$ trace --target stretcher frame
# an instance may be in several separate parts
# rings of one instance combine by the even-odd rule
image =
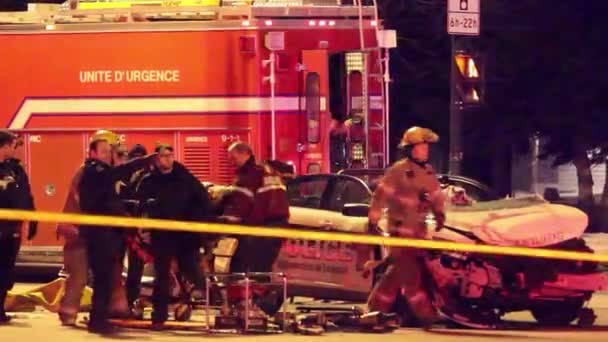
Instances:
[[[237,283],[244,280],[245,290],[245,314],[244,324],[241,329],[235,328],[241,333],[247,333],[251,331],[250,326],[250,307],[249,302],[251,295],[251,283],[262,284],[268,286],[282,285],[283,302],[280,311],[282,316],[281,329],[276,331],[278,333],[284,333],[287,329],[287,276],[283,273],[253,272],[247,273],[212,273],[206,274],[205,291],[206,300],[205,307],[206,324],[208,332],[218,332],[225,331],[225,329],[215,329],[216,322],[212,325],[210,321],[211,313],[211,288],[213,284],[224,283],[226,287],[231,284]],[[256,277],[268,277],[271,279],[267,282],[260,282],[254,279]],[[280,281],[273,281],[279,277]]]

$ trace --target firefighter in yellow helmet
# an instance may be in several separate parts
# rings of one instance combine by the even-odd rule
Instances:
[[[108,141],[112,148],[112,162],[113,166],[117,166],[125,164],[128,160],[128,150],[125,144],[121,143],[119,135],[109,130],[102,129],[95,132],[91,137],[90,141],[103,140]]]
[[[88,280],[89,262],[88,262],[86,241],[80,233],[79,227],[69,224],[60,224],[57,229],[57,233],[64,238],[65,242],[63,250],[64,256],[64,267],[63,271],[67,274],[65,291],[60,304],[59,315],[61,321],[63,325],[71,326],[76,324],[76,317],[80,309],[80,304],[82,295]],[[80,196],[78,188],[85,167],[84,163],[76,172],[72,180],[69,192],[63,211],[66,213],[80,213]],[[121,316],[129,311],[125,291],[119,287],[114,287],[111,312],[116,316]],[[90,139],[90,143],[97,141],[108,141],[115,151],[120,143],[119,138],[114,132],[107,130],[99,130],[92,135]],[[120,279],[116,276],[117,283]]]
[[[429,212],[434,213],[437,223],[437,228],[441,227],[445,219],[444,198],[435,172],[429,164],[429,145],[438,141],[439,136],[429,129],[418,127],[412,127],[405,132],[399,148],[403,150],[405,157],[386,170],[384,175],[373,195],[369,213],[369,228],[375,230],[386,209],[386,230],[392,235],[409,238],[424,239],[428,231],[425,220]],[[368,300],[368,304],[370,312],[390,313],[399,289],[404,294],[416,318],[424,324],[430,324],[439,318],[423,285],[421,251],[409,248],[391,248],[387,260],[388,268],[374,288]]]
[[[114,146],[120,144],[120,141],[118,135],[111,131],[102,129],[97,131],[91,136],[90,140],[91,142],[101,140],[106,140],[109,144]]]

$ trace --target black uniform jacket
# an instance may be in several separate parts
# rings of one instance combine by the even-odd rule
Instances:
[[[175,162],[172,171],[166,174],[161,173],[158,168],[144,175],[137,186],[136,192],[136,196],[141,202],[153,198],[156,202],[148,207],[148,216],[152,218],[191,221],[207,221],[210,208],[210,202],[208,192],[197,178],[188,171],[182,164]]]
[[[7,209],[19,209],[34,210],[34,203],[28,177],[24,169],[18,160],[14,159],[10,159],[0,163],[0,208]],[[20,231],[22,221],[0,221],[0,235],[4,230],[4,234],[12,234],[21,232]]]

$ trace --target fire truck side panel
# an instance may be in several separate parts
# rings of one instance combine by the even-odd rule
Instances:
[[[87,140],[83,134],[75,132],[70,133],[62,132],[32,132],[25,135],[28,153],[25,161],[29,174],[32,189],[37,209],[48,211],[61,212],[65,203],[69,189],[71,178],[84,161]],[[58,243],[55,227],[56,223],[47,223],[41,222],[39,226],[38,234],[34,241],[26,243],[36,245],[53,245]]]
[[[251,33],[239,31],[202,31],[198,32],[132,32],[110,33],[12,34],[0,35],[0,50],[5,60],[0,68],[3,77],[0,83],[5,90],[0,96],[0,101],[5,104],[0,110],[0,120],[11,129],[93,130],[98,128],[151,129],[215,128],[220,129],[234,128],[257,129],[259,113],[267,113],[270,108],[268,98],[259,94],[258,60],[255,54],[242,53],[241,37]],[[279,105],[285,105],[285,101],[279,101]]]
[[[233,142],[240,141],[251,142],[250,130],[244,129],[232,129],[230,130],[207,130],[183,131],[178,133],[178,137],[181,153],[181,159],[189,168],[192,173],[200,179],[204,181],[211,181],[217,184],[230,184],[234,179],[235,171],[228,158],[227,149]]]
[[[148,152],[148,153],[152,153],[156,147],[158,143],[169,144],[179,147],[177,143],[177,137],[175,133],[170,131],[146,131],[114,130],[119,136],[121,143],[124,144],[130,149],[136,144],[144,145]],[[90,133],[86,133],[86,139],[90,139]],[[176,153],[179,157],[179,149]]]
[[[338,30],[318,29],[314,30],[295,30],[285,31],[284,37],[285,41],[285,49],[277,52],[278,56],[277,67],[277,93],[286,94],[298,94],[300,85],[298,81],[300,76],[296,69],[297,63],[301,63],[300,55],[301,51],[308,50],[326,50],[328,54],[360,50],[359,31],[354,29],[342,29]],[[375,32],[371,30],[364,30],[364,36],[367,47],[375,46]],[[269,52],[264,46],[264,34],[267,32],[261,32],[259,49],[263,59],[267,59]],[[267,84],[263,88],[265,94],[269,94],[269,88]],[[268,73],[268,69],[261,69],[263,72]]]
[[[29,96],[43,96],[62,95],[66,92],[72,92],[82,96],[134,95],[199,95],[223,95],[228,88],[232,94],[255,94],[257,90],[256,62],[255,55],[244,54],[239,51],[239,38],[246,33],[242,31],[213,31],[177,32],[100,32],[14,35],[0,35],[0,45],[4,51],[4,66],[6,74],[13,76],[13,95],[21,95],[25,89]],[[163,81],[144,81],[144,75],[131,72],[138,70],[178,70],[178,75],[171,74]],[[23,79],[25,70],[36,71],[35,79]],[[104,74],[91,74],[95,71],[112,71],[108,77]],[[114,72],[125,72],[121,76]],[[237,77],[240,82],[233,82]]]
[[[276,80],[275,91],[278,97],[282,94],[300,94],[300,115],[277,115],[277,135],[276,142],[277,157],[283,160],[294,161],[299,173],[307,173],[308,164],[320,164],[320,169],[313,165],[313,169],[329,173],[329,150],[328,141],[329,127],[331,123],[331,114],[329,110],[329,98],[330,94],[328,80],[329,74],[328,63],[329,55],[333,53],[344,53],[350,51],[355,51],[360,48],[359,31],[354,29],[331,30],[324,28],[319,29],[286,31],[284,36],[285,49],[276,53],[276,65],[275,74]],[[320,101],[321,108],[319,125],[321,142],[312,144],[307,141],[306,98],[306,91],[305,87],[307,71],[301,68],[308,68],[311,63],[317,68],[316,72],[322,79]],[[271,135],[270,117],[260,117],[262,132],[261,136]],[[302,56],[309,51],[323,51],[323,56],[316,57],[318,61],[305,63]],[[366,46],[375,46],[375,31],[367,29],[364,33]],[[260,35],[260,50],[262,55],[261,60],[269,59],[269,51],[263,46],[265,32]],[[268,82],[262,82],[261,93],[270,94],[270,87]],[[264,76],[269,76],[269,69],[261,66],[260,73]],[[262,153],[270,155],[271,146],[262,147]],[[370,63],[370,73],[374,71],[376,64]],[[299,142],[303,152],[297,153]]]

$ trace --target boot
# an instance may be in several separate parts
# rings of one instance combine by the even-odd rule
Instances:
[[[7,315],[4,308],[5,303],[6,299],[7,293],[5,290],[4,292],[0,293],[0,325],[9,323],[11,321],[12,317]]]
[[[470,308],[457,302],[453,302],[448,304],[443,305],[438,311],[441,316],[450,321],[466,327],[477,329],[497,329],[501,320],[498,316],[493,313],[486,312]]]
[[[153,321],[152,323],[151,330],[156,331],[161,331],[165,330],[165,326],[163,321]]]
[[[76,314],[70,314],[59,312],[58,314],[62,325],[65,326],[69,326],[74,327],[76,326],[77,316]]]
[[[88,328],[88,332],[103,335],[112,335],[116,334],[120,332],[120,329],[117,327],[112,325],[107,321],[89,321]]]
[[[5,314],[7,313],[3,312],[0,312],[0,325],[9,323],[12,319],[12,317]]]

